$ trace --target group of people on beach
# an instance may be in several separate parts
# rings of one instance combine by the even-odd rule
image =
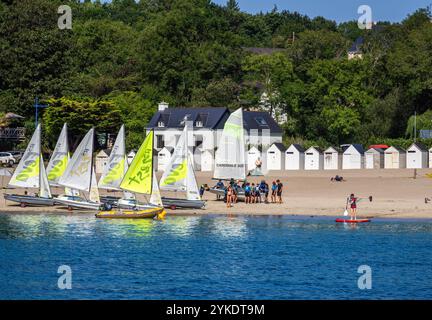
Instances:
[[[239,199],[239,194],[244,192],[244,200],[246,204],[265,203],[275,203],[282,204],[282,198],[283,184],[279,179],[272,182],[271,187],[264,179],[259,183],[252,183],[244,181],[241,185],[239,180],[235,181],[232,178],[226,187],[221,179],[220,179],[214,188],[224,190],[224,200],[228,208],[233,206],[233,204],[237,203]],[[216,197],[220,200],[220,195]],[[270,201],[268,200],[270,195]]]

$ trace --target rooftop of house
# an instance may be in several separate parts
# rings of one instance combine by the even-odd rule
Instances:
[[[183,128],[185,119],[193,122],[194,129],[199,129],[203,128],[208,129],[223,129],[224,125],[230,114],[229,109],[224,107],[190,108],[170,108],[166,105],[159,106],[159,110],[154,114],[147,127],[149,129],[157,128],[158,130],[171,129],[179,129]],[[282,130],[268,112],[252,111],[244,111],[243,116],[244,128],[247,130],[263,130],[268,129],[271,133],[282,134]]]
[[[360,36],[354,42],[348,51],[348,52],[352,53],[356,53],[360,52],[361,46],[362,46],[364,42],[364,38]]]
[[[272,146],[274,146],[279,150],[282,152],[285,152],[286,148],[284,144],[282,143],[273,143]]]

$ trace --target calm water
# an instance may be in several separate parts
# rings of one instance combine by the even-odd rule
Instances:
[[[138,220],[97,220],[91,216],[13,215],[1,214],[0,219],[0,299],[240,299],[432,299],[432,222],[377,221],[354,228],[335,224],[332,219],[316,218],[301,219],[289,217],[170,217],[164,221]],[[372,269],[372,290],[359,290],[357,286],[358,275],[357,268],[361,265],[369,265]],[[72,290],[60,290],[57,285],[59,265],[69,265],[72,270]]]

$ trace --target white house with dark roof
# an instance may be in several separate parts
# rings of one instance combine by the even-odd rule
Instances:
[[[297,144],[292,144],[285,152],[285,170],[304,170],[305,155],[305,153],[304,155],[305,150],[301,145]]]
[[[428,166],[428,149],[422,144],[418,142],[414,142],[407,150],[406,159],[406,168],[411,169],[416,169],[427,168]]]
[[[214,156],[214,152],[218,146],[218,142],[221,136],[224,125],[230,114],[230,109],[223,107],[191,108],[170,108],[167,103],[161,102],[158,107],[158,111],[154,114],[147,127],[147,133],[153,129],[155,133],[154,147],[158,153],[165,147],[175,148],[184,128],[185,120],[190,121],[192,130],[190,132],[191,137],[188,140],[190,150],[194,153],[200,153],[200,156],[194,157],[194,162],[202,161],[211,154]],[[253,145],[267,147],[277,142],[282,142],[282,130],[271,116],[266,112],[243,111],[244,128],[246,132],[245,141],[246,145]],[[197,168],[209,167],[210,163],[207,162],[204,166],[200,163],[193,167]]]
[[[274,143],[267,149],[266,156],[266,166],[267,170],[283,170],[284,166],[285,154],[286,147],[281,143]]]

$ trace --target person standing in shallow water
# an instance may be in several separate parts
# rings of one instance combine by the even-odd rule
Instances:
[[[351,194],[347,201],[349,206],[350,206],[350,212],[351,220],[356,220],[357,209],[357,205],[358,199],[354,194]]]

